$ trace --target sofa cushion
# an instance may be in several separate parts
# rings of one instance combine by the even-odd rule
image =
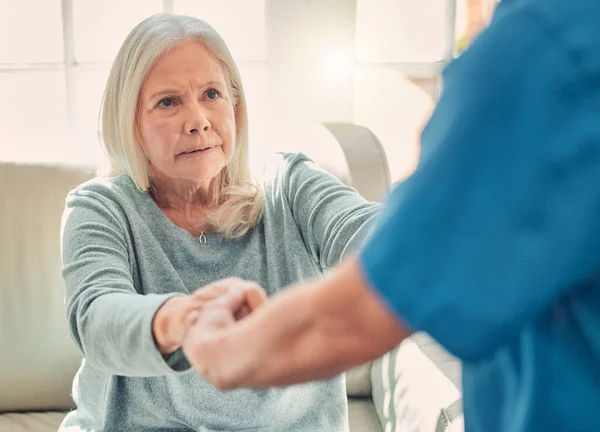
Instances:
[[[348,401],[349,416],[350,432],[381,432],[382,428],[378,417],[371,399],[365,398],[350,398]]]
[[[0,163],[0,271],[0,344],[9,350],[0,363],[0,411],[23,410],[68,409],[72,404],[70,393],[71,383],[80,361],[80,356],[70,338],[67,327],[64,305],[65,292],[60,272],[61,266],[59,240],[60,224],[65,198],[69,190],[91,176],[90,173],[70,169]]]
[[[462,429],[459,425],[462,412],[460,378],[461,366],[459,360],[452,356],[425,333],[417,333],[406,339],[395,349],[372,364],[373,399],[377,413],[385,430],[408,430],[418,432],[435,432],[458,431]]]
[[[22,413],[14,413],[0,414],[0,431],[5,432],[56,432],[66,413],[64,412],[24,412]]]
[[[347,371],[346,376],[346,389],[349,397],[371,397],[372,390],[371,379],[371,362],[369,362]]]

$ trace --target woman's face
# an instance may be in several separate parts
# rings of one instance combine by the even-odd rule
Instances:
[[[218,59],[199,41],[188,41],[173,48],[163,55],[152,68],[143,85],[138,104],[139,133],[143,149],[150,162],[152,176],[196,185],[209,184],[231,160],[234,151],[236,132],[234,104],[227,85],[223,68]]]

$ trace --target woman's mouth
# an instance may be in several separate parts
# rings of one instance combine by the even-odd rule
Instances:
[[[215,148],[215,146],[211,146],[213,147],[208,147],[195,149],[180,153],[178,156],[187,156],[205,153],[209,152]]]

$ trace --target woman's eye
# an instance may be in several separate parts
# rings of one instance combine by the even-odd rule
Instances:
[[[209,90],[206,94],[209,99],[214,100],[218,98],[219,96],[219,92],[215,90]]]
[[[165,99],[161,99],[158,103],[157,106],[161,107],[166,108],[173,106],[175,102],[174,101],[172,98],[163,98]]]

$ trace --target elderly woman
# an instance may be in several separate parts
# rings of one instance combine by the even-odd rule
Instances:
[[[107,84],[102,109],[102,140],[113,167],[112,175],[83,183],[67,196],[62,235],[63,273],[67,291],[67,313],[72,337],[85,358],[72,386],[76,409],[65,418],[60,430],[111,431],[235,431],[239,430],[332,432],[348,430],[344,377],[299,386],[259,390],[243,389],[225,393],[215,389],[192,368],[181,346],[187,329],[202,313],[204,304],[226,293],[233,285],[245,302],[239,313],[248,313],[265,299],[259,286],[242,282],[211,283],[229,276],[256,281],[270,295],[285,285],[319,275],[364,241],[380,208],[321,170],[302,155],[279,155],[269,164],[263,182],[254,181],[249,170],[246,105],[239,73],[224,42],[210,26],[195,18],[158,14],[140,23],[127,37],[114,62]]]

